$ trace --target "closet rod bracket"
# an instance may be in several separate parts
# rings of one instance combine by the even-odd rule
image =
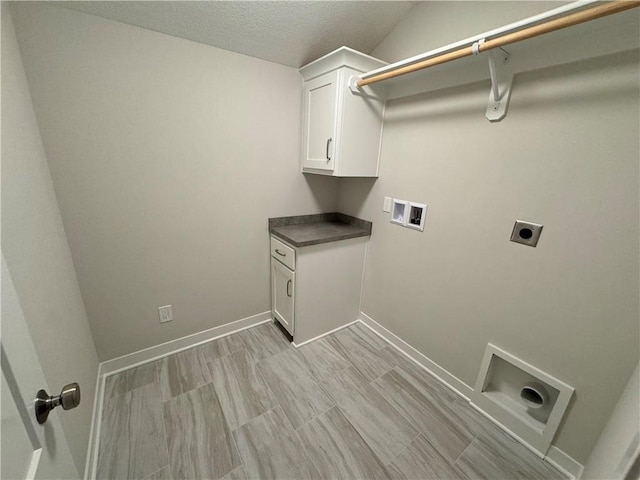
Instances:
[[[513,72],[509,64],[510,54],[502,48],[497,48],[487,52],[491,82],[491,88],[486,113],[486,117],[489,121],[493,122],[502,120],[506,115],[510,99],[513,80]]]
[[[377,91],[369,86],[359,87],[357,86],[357,82],[361,80],[360,76],[352,75],[348,80],[348,87],[351,93],[358,96],[362,97],[376,100],[381,101],[385,101],[384,95],[379,94],[385,92],[385,88],[378,88]]]

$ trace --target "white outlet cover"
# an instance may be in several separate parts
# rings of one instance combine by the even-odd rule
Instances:
[[[170,305],[165,305],[167,306],[162,306],[158,308],[159,320],[160,318],[160,323],[163,323],[168,322],[173,320],[172,315],[172,306]]]
[[[390,197],[384,197],[383,209],[383,213],[384,212],[388,213],[392,211],[391,210],[392,198]]]

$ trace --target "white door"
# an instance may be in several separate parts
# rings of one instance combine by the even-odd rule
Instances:
[[[334,170],[337,135],[336,131],[337,99],[339,72],[333,71],[306,82],[304,88],[304,102],[305,112],[304,137],[303,142],[304,148],[303,167],[324,170]]]
[[[272,257],[271,260],[271,267],[272,273],[271,277],[272,287],[272,308],[274,317],[280,322],[292,336],[294,333],[294,313],[295,273],[278,261]]]
[[[1,304],[2,326],[0,342],[1,348],[1,421],[0,438],[1,442],[0,479],[71,479],[79,477],[60,423],[56,415],[61,412],[52,412],[45,425],[39,425],[35,419],[34,408],[34,401],[37,391],[44,388],[49,394],[57,394],[61,392],[49,389],[44,380],[44,376],[6,263],[2,255],[2,293]],[[69,346],[60,345],[61,350]]]

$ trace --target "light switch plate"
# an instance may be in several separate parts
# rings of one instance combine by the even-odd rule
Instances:
[[[390,197],[384,197],[383,210],[383,211],[387,213],[391,212],[392,198]]]

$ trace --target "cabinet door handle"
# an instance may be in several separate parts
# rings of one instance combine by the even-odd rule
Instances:
[[[287,282],[286,288],[287,296],[290,297],[292,296],[290,292],[290,285],[292,284],[292,280],[290,278]]]
[[[330,161],[331,159],[330,155],[329,154],[329,148],[332,141],[332,138],[330,138],[327,140],[326,147],[326,159]]]
[[[275,252],[279,255],[283,257],[286,257],[286,254],[285,253],[281,253],[278,249],[275,249]]]

